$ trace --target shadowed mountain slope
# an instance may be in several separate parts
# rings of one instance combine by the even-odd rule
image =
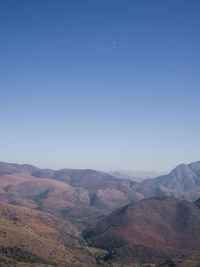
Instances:
[[[199,251],[200,247],[200,210],[198,207],[198,202],[195,204],[167,197],[157,198],[146,199],[135,202],[115,211],[111,214],[99,222],[87,228],[84,232],[84,236],[89,243],[97,247],[107,249],[110,253],[107,259],[115,262],[124,263],[129,263],[142,260],[151,261],[159,261],[165,258],[179,256],[183,254],[189,254],[194,251]]]
[[[195,205],[200,208],[200,197],[199,199],[195,201]]]
[[[166,187],[162,186],[158,186],[154,188],[151,188],[150,195],[149,193],[148,197],[158,197],[167,196],[179,199],[186,200],[192,202],[193,202],[199,198],[200,198],[200,192],[197,187],[196,191],[195,189],[189,192],[177,192],[176,190],[170,189]]]

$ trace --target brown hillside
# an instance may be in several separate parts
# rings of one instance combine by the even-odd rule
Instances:
[[[70,264],[70,266],[96,266],[96,261],[92,254],[98,253],[98,251],[81,244],[77,237],[78,233],[77,229],[70,223],[57,218],[47,213],[36,211],[23,207],[19,207],[4,203],[0,203],[0,256],[4,255],[4,257],[10,255],[11,260],[23,261],[29,259],[30,259],[39,263],[51,264],[56,263],[60,266],[64,266],[66,264]]]
[[[187,254],[191,251],[196,251],[200,249],[200,209],[194,204],[184,201],[183,201],[166,197],[164,198],[159,198],[145,199],[131,204],[114,212],[96,224],[88,228],[84,233],[85,238],[92,244],[110,251],[110,259],[113,259],[114,261],[127,262],[133,261],[134,259],[151,260],[157,261],[170,255],[173,256],[183,254]]]
[[[128,180],[120,179],[114,177],[95,170],[74,170],[66,169],[55,171],[48,169],[43,170],[30,165],[21,165],[4,163],[0,162],[0,201],[36,209],[51,213],[62,218],[69,218],[78,224],[81,222],[81,224],[94,222],[116,209],[136,200],[141,199],[150,191],[146,186]]]

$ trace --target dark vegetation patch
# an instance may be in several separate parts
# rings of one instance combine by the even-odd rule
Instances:
[[[105,261],[117,261],[127,263],[125,262],[130,262],[134,261],[134,258],[138,263],[138,261],[142,261],[144,263],[156,262],[160,262],[163,258],[167,258],[169,255],[174,256],[177,254],[173,251],[166,251],[156,248],[138,244],[131,244],[127,243],[127,244],[118,248],[111,250],[109,254],[105,257]]]
[[[16,261],[30,263],[41,263],[45,264],[54,265],[55,267],[55,264],[54,263],[47,260],[32,253],[21,249],[17,247],[0,247],[0,255],[7,257],[9,259]],[[5,258],[1,258],[4,259],[5,262]]]

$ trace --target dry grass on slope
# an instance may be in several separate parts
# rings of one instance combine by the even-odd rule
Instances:
[[[96,266],[96,261],[92,254],[98,254],[98,250],[93,250],[80,243],[77,237],[78,236],[78,232],[76,228],[68,222],[59,219],[49,214],[28,209],[29,208],[19,207],[4,203],[0,203],[0,248],[6,248],[5,256],[10,255],[11,248],[17,248],[17,254],[20,254],[23,260],[24,256],[23,253],[30,253],[37,258],[39,257],[38,264],[43,263],[42,259],[47,263],[57,263],[59,267],[68,264],[71,266]],[[15,252],[14,256],[16,256]]]

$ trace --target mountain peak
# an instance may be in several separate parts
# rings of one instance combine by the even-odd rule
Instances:
[[[142,182],[144,184],[151,187],[152,188],[163,186],[169,189],[175,190],[178,192],[189,192],[198,188],[196,187],[200,187],[200,161],[199,161],[188,164],[181,164],[176,167],[167,175],[163,175],[156,178],[151,179],[147,179]]]

